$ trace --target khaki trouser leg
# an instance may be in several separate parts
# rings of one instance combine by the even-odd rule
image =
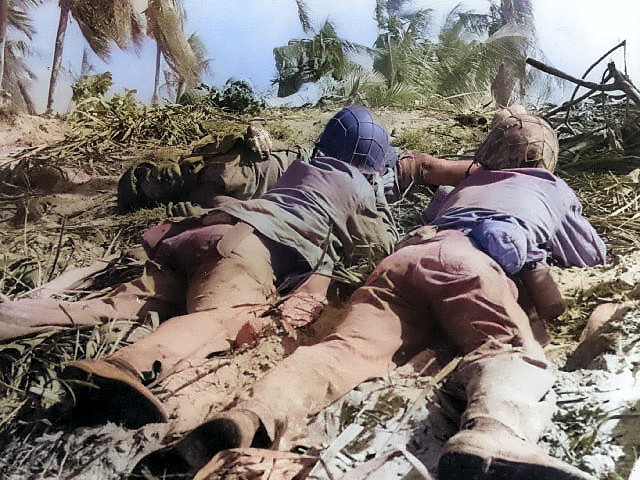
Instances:
[[[184,300],[184,290],[180,281],[171,273],[160,269],[157,265],[147,261],[143,275],[137,279],[119,286],[107,295],[72,302],[47,298],[25,299],[0,303],[0,340],[32,333],[45,326],[53,326],[72,327],[102,324],[105,319],[132,319],[137,317],[143,319],[150,310],[157,312],[161,320],[182,312]]]
[[[438,234],[432,241],[419,245],[405,247],[383,260],[369,278],[366,285],[354,293],[348,313],[335,332],[318,344],[298,349],[252,388],[249,399],[238,406],[258,414],[272,439],[276,437],[277,425],[293,425],[339,398],[359,383],[367,379],[384,375],[391,369],[427,345],[427,341],[444,332],[460,353],[467,353],[482,347],[490,350],[517,347],[526,351],[532,358],[543,359],[542,349],[533,338],[527,317],[517,303],[517,290],[495,262],[474,248],[466,237],[458,232],[445,231]]]
[[[461,354],[465,354],[482,347],[490,350],[517,347],[526,352],[528,356],[544,361],[543,349],[534,337],[527,315],[517,302],[518,292],[515,284],[491,258],[475,248],[469,239],[459,231],[440,231],[431,242],[401,249],[396,253],[403,264],[409,265],[405,274],[395,272],[397,288],[407,295],[422,297],[432,311],[434,317]]]
[[[258,415],[272,440],[286,433],[289,438],[300,429],[307,415],[313,414],[340,398],[360,383],[368,379],[382,377],[410,356],[405,351],[415,352],[417,344],[422,343],[423,336],[402,319],[416,318],[409,305],[390,290],[372,286],[364,286],[353,293],[351,306],[346,316],[335,332],[318,344],[299,347],[252,387],[246,400],[238,404],[238,408],[252,411]]]
[[[199,242],[203,248],[197,249],[180,248],[186,245],[177,245],[178,259],[184,261],[173,265],[183,266],[189,281],[186,297],[187,314],[170,318],[149,335],[101,360],[84,360],[73,362],[63,372],[64,377],[70,379],[90,379],[103,388],[99,392],[82,396],[90,407],[97,405],[105,411],[105,419],[136,425],[135,420],[119,413],[118,406],[128,401],[137,402],[135,417],[139,414],[142,423],[167,418],[161,405],[143,383],[164,378],[192,360],[204,359],[211,352],[225,350],[229,347],[228,340],[234,338],[239,330],[254,314],[257,302],[264,310],[267,299],[275,290],[269,252],[259,238],[252,234],[245,236],[239,241],[229,242],[232,247],[224,256],[217,253],[217,244],[230,229],[229,225],[210,226],[200,237],[187,236],[188,240]],[[139,281],[124,285],[110,300],[116,301],[125,295],[136,297],[146,291],[158,289],[153,281],[161,278],[144,276]],[[114,397],[109,396],[109,390],[115,391]],[[182,293],[176,288],[173,293]]]
[[[265,304],[270,296],[275,292],[274,273],[271,266],[269,252],[264,245],[256,235],[251,235],[243,241],[238,250],[226,258],[216,258],[208,262],[204,262],[190,275],[186,298],[187,313],[225,308],[248,304]]]
[[[205,358],[210,353],[227,350],[240,329],[255,315],[256,305],[265,306],[268,298],[275,290],[269,252],[257,236],[252,234],[243,239],[228,256],[222,258],[215,253],[202,261],[190,277],[186,296],[187,314],[171,318],[160,325],[155,331],[133,344],[119,350],[110,357],[125,360],[140,372],[152,372],[162,378],[174,371],[181,362]]]

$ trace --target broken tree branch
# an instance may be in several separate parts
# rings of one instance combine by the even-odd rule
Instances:
[[[632,83],[620,72],[616,69],[614,61],[608,64],[608,70],[611,78],[613,78],[613,83],[602,83],[600,84],[579,79],[565,73],[555,68],[545,64],[532,58],[527,58],[526,63],[540,70],[560,78],[567,80],[576,84],[595,91],[608,92],[618,90],[623,91],[631,101],[632,101],[640,108],[640,93]]]
[[[616,69],[614,62],[610,62],[608,65],[609,72],[610,72],[614,79],[614,84],[618,86],[620,90],[622,90],[636,105],[640,107],[640,93],[630,80],[626,78],[623,74]]]
[[[624,40],[606,52],[591,65],[587,69],[580,78],[584,80],[592,70],[616,50],[620,48],[626,48],[626,40]],[[578,99],[575,98],[580,88],[577,84],[568,103],[568,107],[566,108],[565,123],[569,127],[569,121],[570,107],[589,97],[595,92],[592,90],[583,95]],[[609,77],[604,77],[601,83],[606,83],[609,79]]]
[[[527,58],[526,63],[540,70],[555,76],[592,90],[601,91],[612,91],[620,89],[615,83],[611,84],[600,84],[579,79],[554,68],[532,58]]]
[[[585,71],[581,78],[582,79],[586,78],[587,75],[602,61],[610,55],[617,49],[622,47],[626,47],[626,40],[623,40],[623,41],[614,47],[612,48],[604,54]]]

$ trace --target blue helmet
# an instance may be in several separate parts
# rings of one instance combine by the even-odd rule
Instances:
[[[385,172],[387,165],[393,164],[395,157],[395,151],[389,142],[389,138],[385,129],[374,121],[368,109],[360,105],[355,105],[344,108],[331,118],[328,122],[316,143],[316,150],[327,156],[339,159],[354,166],[364,173]]]

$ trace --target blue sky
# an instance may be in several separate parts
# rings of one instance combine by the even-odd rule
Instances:
[[[260,92],[267,92],[276,73],[272,50],[290,39],[303,37],[294,0],[183,0],[187,15],[186,33],[195,32],[204,40],[211,63],[210,73],[204,80],[211,85],[220,86],[230,77],[247,80]],[[602,54],[625,38],[628,42],[627,62],[632,80],[640,86],[640,2],[635,0],[533,0],[539,42],[548,62],[578,78]],[[306,0],[314,27],[319,27],[327,18],[334,22],[341,37],[371,47],[377,34],[374,12],[375,0]],[[114,49],[108,65],[93,56],[90,60],[98,72],[109,70],[113,73],[115,92],[136,88],[140,101],[150,100],[153,83],[155,45],[150,41],[145,41],[138,52]],[[38,33],[31,46],[35,55],[29,63],[40,79],[34,87],[34,95],[39,111],[44,109],[59,10],[56,1],[50,0],[33,13]],[[70,106],[70,85],[79,73],[84,45],[76,23],[71,20],[64,48],[63,67],[54,108],[58,111],[66,111]],[[458,2],[454,0],[414,0],[415,6],[434,8],[434,31],[442,19]],[[483,12],[488,8],[488,0],[467,0],[462,2],[462,8]],[[624,67],[623,56],[619,53],[612,58],[620,70]],[[598,76],[603,72],[604,65],[596,71]]]

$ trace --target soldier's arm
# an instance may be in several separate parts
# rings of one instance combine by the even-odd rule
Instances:
[[[471,159],[457,160],[440,158],[421,152],[413,152],[405,151],[399,156],[397,168],[398,172],[398,181],[400,188],[404,190],[413,185],[443,185],[454,186],[461,182],[463,179],[480,166]]]

